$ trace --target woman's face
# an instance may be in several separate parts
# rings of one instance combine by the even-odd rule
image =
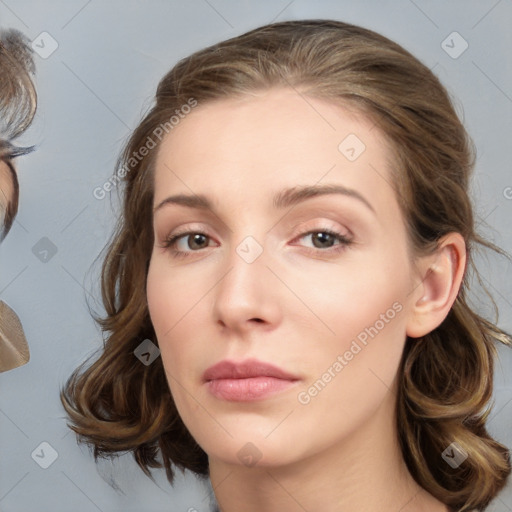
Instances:
[[[369,425],[392,425],[394,398],[393,387],[406,337],[417,285],[407,248],[406,228],[391,184],[388,148],[373,123],[343,108],[284,89],[200,105],[171,131],[160,147],[155,170],[154,223],[155,241],[147,281],[148,304],[172,395],[186,427],[210,457],[229,463],[270,465],[292,463],[345,443],[363,432],[370,433]],[[323,187],[336,187],[338,192],[326,193]]]

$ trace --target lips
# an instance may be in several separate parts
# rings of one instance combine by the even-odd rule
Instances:
[[[203,375],[203,380],[211,393],[218,398],[230,401],[250,401],[263,399],[287,389],[295,384],[299,378],[273,365],[253,359],[238,363],[227,361],[223,361],[207,369]]]
[[[230,361],[223,361],[213,366],[206,370],[203,376],[204,381],[208,381],[222,379],[242,379],[256,377],[272,377],[285,380],[298,380],[298,377],[292,375],[273,365],[253,359],[239,363],[235,363]]]

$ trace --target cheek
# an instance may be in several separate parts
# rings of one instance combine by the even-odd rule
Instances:
[[[297,396],[303,423],[309,423],[309,428],[315,428],[319,418],[327,418],[333,427],[321,427],[325,437],[349,434],[350,430],[365,423],[374,415],[393,387],[400,363],[405,341],[407,283],[405,279],[398,280],[388,273],[367,271],[363,278],[357,275],[345,276],[344,286],[330,286],[325,296],[317,293],[315,307],[322,319],[334,332],[317,338],[315,346],[310,345],[307,358],[302,354],[301,366],[307,373],[308,377]]]
[[[168,263],[152,262],[148,272],[146,292],[150,317],[157,338],[164,369],[170,391],[179,414],[189,429],[194,426],[194,418],[202,416],[198,403],[193,397],[196,396],[199,375],[198,367],[205,356],[204,337],[201,336],[205,311],[201,310],[205,302],[197,299],[205,295],[200,293],[201,279],[185,279],[177,272],[169,271]]]
[[[152,259],[148,272],[146,290],[150,318],[157,337],[163,363],[167,373],[178,378],[178,372],[183,373],[185,368],[192,367],[185,362],[194,357],[194,348],[201,338],[200,334],[205,326],[204,322],[205,316],[201,309],[205,304],[205,293],[204,282],[196,276],[192,278],[185,272],[174,272],[170,263],[166,258]]]
[[[302,389],[304,402],[315,402],[314,407],[330,409],[343,402],[345,409],[355,411],[362,408],[369,412],[392,384],[398,369],[406,337],[407,313],[407,296],[409,292],[408,263],[404,255],[396,254],[392,257],[378,258],[373,261],[365,260],[331,271],[320,280],[325,286],[307,287],[312,278],[303,280],[297,290],[305,298],[308,289],[309,294],[305,300],[322,321],[315,320],[319,326],[316,346],[310,346],[307,358],[303,357],[299,364],[308,374],[307,386]],[[322,398],[314,398],[321,389]]]
[[[146,291],[149,311],[153,325],[157,333],[166,333],[190,312],[204,294],[202,280],[195,276],[190,276],[186,272],[173,270],[172,262],[162,255],[151,259],[147,277]]]
[[[8,202],[14,193],[14,188],[13,179],[10,172],[9,168],[7,164],[0,160],[0,201],[4,206]]]
[[[381,315],[385,315],[386,326],[388,326],[387,320],[395,320],[397,309],[402,309],[410,287],[406,271],[408,263],[398,255],[394,255],[395,263],[388,258],[361,258],[357,255],[339,265],[317,266],[315,272],[307,271],[293,280],[294,292],[308,307],[307,317],[318,326],[318,332],[334,342],[353,338],[367,327],[377,323],[381,327]],[[304,314],[304,308],[296,307]]]
[[[0,187],[0,233],[1,233],[5,220],[6,210],[7,206],[1,189]]]

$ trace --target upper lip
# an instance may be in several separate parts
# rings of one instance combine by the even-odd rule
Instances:
[[[203,375],[204,382],[221,379],[241,379],[255,377],[272,377],[287,380],[297,380],[299,378],[275,366],[265,362],[254,359],[250,359],[239,362],[235,362],[226,360],[218,363],[208,368]]]

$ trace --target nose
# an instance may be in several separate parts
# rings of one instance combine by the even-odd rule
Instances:
[[[217,324],[224,330],[232,332],[240,336],[246,335],[254,329],[273,330],[282,320],[282,301],[279,296],[279,281],[267,265],[271,261],[266,251],[253,237],[248,237],[231,251],[227,263],[228,270],[215,289],[214,308],[214,313]]]

